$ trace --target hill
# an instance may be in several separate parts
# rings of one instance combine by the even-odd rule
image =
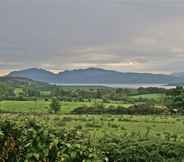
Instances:
[[[0,84],[4,84],[8,85],[12,87],[18,87],[22,86],[20,87],[27,85],[36,87],[40,87],[47,86],[48,84],[44,82],[36,81],[33,80],[28,78],[20,77],[16,76],[18,77],[8,76],[4,76],[6,77],[0,77]]]
[[[18,71],[14,71],[9,74],[8,76],[15,77],[20,77],[27,78],[33,80],[46,82],[50,83],[58,81],[55,79],[57,79],[57,75],[56,75],[53,73],[49,71],[43,69],[33,68],[29,68],[31,69],[26,69]]]
[[[126,84],[145,83],[152,83],[165,84],[172,83],[181,82],[181,78],[176,76],[170,75],[159,74],[143,73],[139,73],[119,72],[115,71],[96,68],[79,69],[75,70],[66,71],[55,74],[49,71],[43,69],[31,68],[32,69],[28,69],[17,71],[12,72],[7,76],[16,77],[23,77],[28,78],[33,80],[42,81],[50,83],[56,83],[60,84],[65,83],[70,83],[85,84],[83,83],[90,84]]]

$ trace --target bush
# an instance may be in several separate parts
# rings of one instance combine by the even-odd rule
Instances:
[[[60,102],[61,101],[56,98],[53,98],[51,103],[50,106],[50,111],[54,113],[56,113],[60,111],[60,106],[61,108]]]
[[[184,112],[184,88],[182,87],[177,87],[174,89],[170,90],[167,94],[168,98],[167,105],[170,110],[171,113],[178,113],[183,114]]]
[[[168,111],[166,110],[168,109],[155,107],[154,105],[153,105],[142,103],[144,104],[136,104],[132,106],[131,105],[128,109],[129,114],[133,114],[134,115],[138,114],[143,115],[160,114],[162,114]]]
[[[66,131],[67,130],[61,130],[61,132],[50,130],[42,125],[33,121],[29,121],[27,124],[21,126],[17,126],[8,121],[0,122],[0,161],[15,162],[46,162],[74,162],[93,161],[97,161],[98,156],[96,151],[86,139],[83,135],[76,130],[75,129]]]
[[[166,162],[182,162],[184,159],[184,144],[182,140],[170,140],[169,138],[159,139],[153,139],[148,136],[144,136],[140,137],[135,134],[130,135],[126,134],[122,136],[116,136],[112,134],[110,136],[106,135],[99,138],[98,142],[94,142],[90,137],[86,135],[86,132],[82,132],[77,129],[53,129],[49,128],[38,122],[31,120],[27,121],[27,122],[16,125],[15,123],[8,121],[0,121],[0,161],[5,162],[106,162]]]
[[[106,158],[107,158],[109,162],[161,162],[182,162],[184,158],[184,146],[180,143],[168,141],[159,140],[147,139],[132,139],[134,138],[128,136],[124,137],[114,137],[110,136],[110,137],[103,138],[101,142],[99,147],[102,153],[103,151]]]
[[[79,107],[73,110],[72,113],[77,114],[112,114],[117,115],[122,114],[137,115],[135,114],[143,115],[158,114],[162,114],[167,112],[167,109],[163,108],[159,108],[154,106],[155,105],[146,104],[142,103],[144,104],[136,104],[132,106],[128,107],[130,108],[125,108],[121,106],[113,107],[115,106],[109,106],[108,108],[103,106],[104,107],[100,106],[101,107],[83,106]]]

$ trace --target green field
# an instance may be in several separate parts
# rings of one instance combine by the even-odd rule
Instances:
[[[49,112],[49,108],[50,102],[42,100],[37,100],[35,101],[0,101],[0,111],[5,112],[23,112],[21,113],[27,112],[25,113],[31,112],[45,113]],[[86,106],[92,105],[95,103],[93,102],[80,102],[77,101],[73,102],[61,102],[61,109],[60,113],[65,114],[70,112],[76,108],[81,106],[88,105]],[[109,106],[111,105],[116,106],[120,105],[124,107],[126,107],[130,106],[130,104],[118,103],[106,103],[103,105]]]
[[[130,91],[118,89],[98,89],[90,90],[94,87],[82,87],[81,90],[71,87],[65,87],[66,92],[60,89],[41,88],[38,93],[32,89],[21,88],[21,86],[14,89],[15,95],[9,92],[9,97],[6,92],[1,96],[0,105],[0,162],[80,162],[183,162],[184,158],[184,117],[180,108],[178,109],[181,113],[172,110],[172,108],[182,107],[183,102],[177,102],[173,105],[175,97],[175,90],[172,96],[166,96],[170,93],[163,92],[159,90],[148,90],[140,91],[134,90]],[[183,92],[179,90],[179,99],[183,99]]]
[[[165,96],[164,94],[154,93],[152,94],[147,94],[139,95],[131,96],[131,98],[140,99],[138,98],[147,99],[151,99],[158,100]]]
[[[119,115],[76,115],[35,115],[18,115],[2,114],[0,118],[2,120],[11,120],[18,123],[22,123],[27,120],[25,119],[37,121],[39,123],[44,123],[47,127],[58,128],[56,129],[63,128],[71,129],[74,128],[79,128],[82,130],[91,134],[96,134],[98,138],[106,134],[122,135],[126,133],[138,135],[143,136],[148,132],[149,137],[154,138],[165,138],[165,136],[169,134],[171,135],[176,135],[178,140],[184,140],[184,117],[182,116],[141,116]]]
[[[0,104],[0,109],[1,111],[10,112],[34,112],[45,113],[49,111],[49,106],[50,102],[47,102],[43,100],[39,100],[37,101],[1,101]],[[80,102],[61,102],[62,107],[61,112],[63,113],[67,113],[74,109],[74,108],[78,107],[82,105],[86,105],[90,103],[84,102],[86,103]]]

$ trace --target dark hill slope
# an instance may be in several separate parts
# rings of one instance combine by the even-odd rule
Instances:
[[[28,78],[33,80],[42,81],[50,83],[72,83],[85,84],[83,83],[90,84],[126,84],[145,83],[153,83],[164,84],[181,82],[183,80],[179,77],[170,75],[159,74],[143,73],[126,73],[109,70],[107,70],[96,68],[81,69],[68,71],[61,72],[57,74],[41,69],[31,68],[33,69],[28,69],[24,70],[11,72],[8,76],[19,77],[23,77]]]

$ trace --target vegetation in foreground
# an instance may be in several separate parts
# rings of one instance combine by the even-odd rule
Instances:
[[[130,162],[134,161],[143,162],[168,162],[172,161],[177,162],[182,162],[184,159],[184,139],[183,135],[184,131],[183,127],[184,117],[149,116],[99,116],[80,116],[75,115],[71,116],[51,115],[34,116],[8,115],[4,114],[1,118],[0,127],[0,139],[1,145],[0,149],[1,153],[0,158],[1,161],[16,162],[14,161],[43,162],[106,162],[104,161],[113,162],[122,162],[126,161]]]
[[[123,89],[116,88],[94,87],[67,87],[53,86],[36,82],[21,80],[17,78],[16,81],[6,82],[0,81],[0,153],[0,161],[5,162],[125,162],[182,162],[184,159],[184,130],[183,128],[184,120],[183,116],[178,116],[184,114],[184,90],[181,86],[170,90],[155,88]]]

